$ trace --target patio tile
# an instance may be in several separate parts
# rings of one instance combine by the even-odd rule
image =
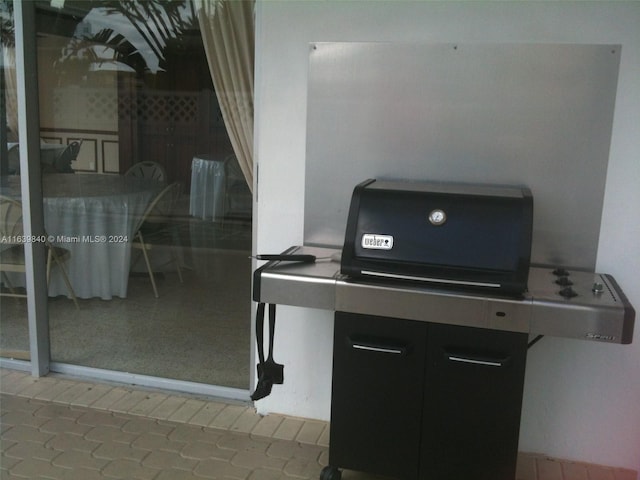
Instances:
[[[251,406],[204,399],[197,399],[169,392],[151,392],[141,389],[104,385],[53,377],[45,382],[28,381],[22,373],[8,374],[0,368],[2,381],[0,385],[1,397],[0,477],[4,480],[23,479],[78,480],[116,479],[137,480],[197,480],[220,478],[231,480],[259,480],[280,479],[317,480],[322,469],[328,462],[329,423],[277,415],[259,416]],[[637,480],[637,474],[631,470],[559,460],[542,455],[522,452],[518,456],[516,480]],[[375,480],[380,478],[364,473],[344,470],[343,480]],[[63,403],[34,399],[35,393],[42,398],[62,398]],[[9,390],[24,393],[6,394],[4,381],[9,378]]]
[[[203,408],[206,404],[206,402],[199,400],[193,399],[189,399],[182,403],[169,417],[168,415],[168,420],[179,422],[187,422]]]
[[[102,473],[107,477],[112,477],[124,479],[132,479],[151,480],[159,474],[159,470],[146,467],[136,461],[124,458],[125,459],[120,458],[112,461],[103,469]]]
[[[61,453],[60,452],[51,447],[40,442],[24,441],[15,444],[5,451],[6,456],[16,459],[37,459],[45,461],[50,461]],[[2,464],[4,468],[4,462]]]

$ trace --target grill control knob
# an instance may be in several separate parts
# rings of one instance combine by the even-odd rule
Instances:
[[[574,289],[570,287],[566,287],[568,288],[564,288],[557,293],[559,293],[565,298],[570,298],[577,297],[578,295]]]
[[[602,283],[596,282],[593,284],[592,291],[593,293],[598,294],[602,294],[604,291],[604,286]]]
[[[569,299],[574,297],[578,295],[571,287],[567,287],[563,289],[558,293],[563,297]]]
[[[571,273],[569,271],[563,268],[558,268],[554,270],[553,271],[552,273],[557,276],[567,276]]]
[[[569,286],[573,285],[573,282],[566,276],[562,276],[558,278],[555,283],[562,286]]]

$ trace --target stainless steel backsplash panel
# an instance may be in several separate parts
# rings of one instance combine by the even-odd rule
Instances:
[[[420,44],[386,43],[318,43],[310,45],[306,169],[305,244],[335,246],[342,245],[352,188],[365,178],[375,178],[527,185],[533,192],[534,218],[532,262],[594,270],[597,251],[621,49],[619,45],[532,44]]]

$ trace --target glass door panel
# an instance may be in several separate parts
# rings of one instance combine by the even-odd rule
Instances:
[[[235,159],[218,106],[195,17],[188,1],[102,2],[65,1],[63,9],[52,8],[50,2],[38,2],[38,54],[41,138],[46,144],[78,147],[70,157],[56,162],[43,175],[45,226],[58,245],[69,250],[68,275],[80,305],[76,308],[61,277],[52,273],[49,295],[51,355],[54,362],[237,388],[249,389],[251,245],[251,195]],[[140,21],[131,16],[131,8],[139,9]]]
[[[19,171],[18,114],[17,101],[14,21],[12,4],[3,1],[0,5],[0,17],[2,33],[2,49],[0,61],[0,110],[1,114],[0,122],[0,293],[0,357],[21,360],[30,360],[26,298],[20,296],[26,294],[24,279],[24,273],[11,271],[20,269],[22,239],[18,238],[22,232],[19,214],[19,204],[13,203],[20,200],[21,194]]]

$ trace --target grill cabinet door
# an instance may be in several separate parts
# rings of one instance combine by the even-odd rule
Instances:
[[[515,475],[528,334],[437,324],[430,324],[427,351],[427,380],[425,385],[424,434],[422,448],[420,478],[443,480],[473,479],[478,480],[515,480]]]
[[[332,400],[329,462],[332,467],[356,470],[407,479],[417,478],[422,422],[425,353],[427,324],[425,323],[337,312],[335,320]]]

